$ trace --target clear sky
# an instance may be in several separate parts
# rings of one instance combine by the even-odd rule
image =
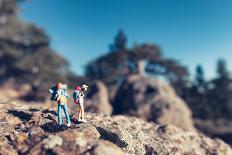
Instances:
[[[118,29],[122,28],[127,35],[129,47],[136,43],[155,43],[161,46],[166,57],[172,57],[179,60],[182,64],[187,65],[193,74],[197,64],[202,64],[208,77],[211,77],[215,72],[215,66],[217,58],[226,58],[229,69],[232,71],[232,0],[32,0],[22,4],[22,11],[20,15],[25,21],[34,23],[43,28],[51,37],[51,44],[54,49],[70,61],[71,69],[77,73],[83,73],[83,67],[88,61],[108,51],[108,46],[112,41]]]

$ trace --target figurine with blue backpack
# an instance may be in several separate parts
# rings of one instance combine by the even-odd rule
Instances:
[[[62,124],[62,109],[64,112],[68,128],[71,124],[70,117],[68,113],[67,102],[67,101],[70,97],[70,96],[67,91],[67,86],[66,84],[62,84],[60,81],[58,84],[57,82],[57,85],[49,89],[49,91],[52,95],[50,99],[53,101],[56,101],[58,105],[58,113],[57,111],[58,115],[58,125],[61,126]]]

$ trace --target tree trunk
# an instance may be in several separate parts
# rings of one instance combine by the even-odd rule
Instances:
[[[138,73],[139,75],[144,76],[145,74],[145,64],[143,63],[146,63],[142,60],[138,61],[138,65],[137,63],[138,67]]]

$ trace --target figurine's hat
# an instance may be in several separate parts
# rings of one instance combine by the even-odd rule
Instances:
[[[88,86],[84,84],[83,83],[82,88],[84,88],[84,89],[88,88]]]
[[[75,86],[75,90],[76,90],[80,91],[81,89],[81,87],[77,86]]]

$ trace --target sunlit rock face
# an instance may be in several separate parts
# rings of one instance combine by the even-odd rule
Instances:
[[[125,114],[139,117],[144,119],[148,121],[152,121],[161,124],[172,124],[185,130],[190,130],[194,131],[195,130],[192,119],[191,112],[183,100],[178,96],[176,94],[173,88],[164,82],[160,80],[156,79],[152,77],[147,77],[139,75],[132,75],[127,78],[118,89],[116,97],[113,104],[114,110],[114,114]]]
[[[112,113],[112,107],[109,101],[109,93],[106,86],[105,86],[103,82],[99,81],[94,81],[89,87],[88,91],[86,95],[85,106],[86,111],[91,112],[98,112],[102,113],[106,115],[111,115]]]

